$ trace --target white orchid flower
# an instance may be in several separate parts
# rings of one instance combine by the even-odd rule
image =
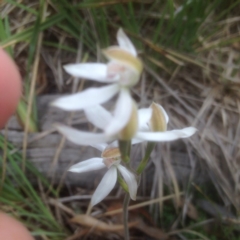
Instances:
[[[69,64],[64,66],[64,68],[67,72],[75,77],[83,78],[87,80],[92,80],[104,83],[111,83],[110,85],[97,88],[91,88],[72,95],[60,98],[53,102],[52,105],[68,111],[84,110],[92,107],[92,106],[101,104],[107,101],[119,92],[119,96],[116,105],[114,117],[104,130],[107,134],[111,135],[117,132],[125,126],[129,120],[132,110],[132,100],[129,89],[139,81],[141,73],[143,69],[143,65],[139,58],[137,58],[137,52],[133,44],[123,31],[122,29],[119,29],[117,33],[117,39],[119,46],[112,46],[104,50],[103,53],[107,58],[109,62],[105,64],[101,63],[91,63]]]
[[[106,167],[108,168],[108,170],[103,177],[97,188],[94,193],[91,200],[91,206],[95,205],[102,201],[111,191],[114,187],[117,181],[117,172],[120,172],[128,187],[129,192],[131,199],[136,200],[137,188],[137,183],[135,175],[131,172],[125,167],[120,164],[121,160],[120,156],[120,152],[118,148],[109,146],[106,144],[96,144],[92,146],[103,152],[102,153],[101,158],[92,158],[78,163],[72,166],[68,171],[79,173],[87,172],[102,169]]]
[[[137,120],[135,115],[133,118],[133,122],[131,118],[129,124],[123,129],[117,132],[112,135],[106,134],[105,132],[101,133],[92,133],[75,129],[71,127],[61,124],[55,124],[55,126],[59,132],[63,134],[67,139],[75,144],[80,145],[87,146],[95,144],[108,143],[118,139],[122,137],[123,133],[129,135],[126,131],[129,127],[128,125],[135,129],[128,129],[131,133],[131,138],[135,136],[139,126],[145,126],[148,121],[151,119],[152,109],[148,108],[144,108],[146,109],[141,109],[137,111]],[[98,128],[104,131],[109,124],[113,121],[113,115],[103,107],[101,105],[97,105],[85,110],[86,118],[87,116],[88,121]],[[136,126],[133,126],[135,121]],[[135,110],[135,107],[132,108]]]
[[[196,128],[192,127],[188,127],[181,129],[171,130],[167,131],[167,125],[169,118],[167,114],[162,106],[154,103],[148,108],[138,110],[138,120],[136,124],[138,124],[137,130],[132,139],[133,144],[145,141],[156,142],[163,142],[172,141],[183,138],[187,138],[193,135],[197,130]],[[99,143],[104,143],[113,141],[119,139],[120,134],[110,135],[103,133],[90,133],[77,130],[73,128],[62,125],[56,125],[57,129],[69,140],[76,144],[83,145],[89,145]],[[111,113],[101,106],[97,105],[85,111],[88,121],[97,127],[104,130],[112,120],[113,117]]]
[[[141,141],[162,142],[173,141],[182,138],[187,138],[192,136],[197,130],[196,128],[192,127],[187,127],[182,129],[178,129],[172,130],[167,131],[167,125],[169,121],[169,117],[164,109],[160,104],[152,103],[150,107],[152,110],[152,115],[150,119],[146,125],[146,121],[141,123],[143,124],[139,125],[139,130],[136,134],[134,138],[135,142]]]

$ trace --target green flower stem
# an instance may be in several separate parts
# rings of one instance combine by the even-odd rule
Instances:
[[[118,141],[119,145],[119,148],[121,153],[122,161],[128,166],[130,161],[130,157],[131,145],[131,141],[124,141],[120,140]]]
[[[120,175],[118,175],[118,182],[125,192],[128,193],[129,192],[128,187],[126,183]]]
[[[126,193],[125,196],[123,204],[123,215],[124,231],[124,238],[125,240],[129,240],[130,239],[129,236],[128,220],[128,208],[130,200],[130,198],[129,193]]]
[[[141,161],[136,171],[137,175],[140,175],[144,170],[147,164],[150,157],[151,153],[153,150],[156,144],[155,142],[149,142],[148,141],[147,146],[144,158]]]
[[[124,200],[123,205],[123,214],[124,232],[125,240],[129,240],[129,236],[128,221],[128,207],[130,200],[130,196],[129,196],[127,184],[125,182],[119,175],[118,177],[118,181],[124,190],[126,191]],[[119,140],[119,149],[121,153],[121,158],[127,167],[129,167],[130,160],[131,144],[131,140],[129,141],[125,141]]]

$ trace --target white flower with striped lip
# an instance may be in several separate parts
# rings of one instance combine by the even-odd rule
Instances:
[[[150,120],[146,122],[141,122],[143,123],[139,126],[139,130],[136,134],[133,140],[137,143],[138,142],[144,141],[157,142],[164,142],[173,141],[178,139],[191,137],[197,130],[196,128],[192,127],[187,127],[182,129],[168,130],[167,129],[167,125],[169,121],[169,117],[164,109],[160,104],[152,103],[150,107],[151,110],[152,108],[152,114]]]
[[[133,144],[145,141],[156,142],[163,142],[172,141],[183,138],[187,138],[193,135],[197,130],[196,128],[192,127],[188,127],[181,129],[171,130],[167,131],[167,125],[169,118],[162,106],[158,104],[155,104],[148,108],[138,110],[138,129],[134,136],[132,140]],[[94,144],[110,142],[118,139],[119,138],[118,134],[110,135],[103,133],[91,133],[80,131],[70,127],[58,124],[56,127],[66,138],[76,144],[85,145],[85,146]],[[112,114],[100,105],[90,108],[85,111],[88,121],[100,129],[104,130],[112,120]]]
[[[109,61],[107,64],[99,63],[91,63],[69,64],[63,67],[67,72],[75,77],[83,78],[87,80],[92,80],[104,83],[111,83],[110,85],[97,88],[90,88],[79,93],[73,94],[70,96],[62,97],[53,102],[52,105],[68,111],[84,110],[92,107],[92,106],[101,104],[107,101],[119,92],[119,96],[116,105],[114,116],[108,126],[104,130],[107,135],[112,135],[122,129],[128,123],[132,110],[132,100],[129,89],[139,81],[143,66],[139,58],[137,58],[137,52],[133,44],[123,31],[122,29],[119,29],[117,33],[117,39],[119,46],[112,46],[104,50],[103,53]]]
[[[108,170],[103,177],[97,188],[94,193],[91,200],[91,206],[95,205],[102,201],[111,191],[114,187],[117,181],[117,172],[120,172],[128,187],[129,192],[131,199],[136,200],[137,186],[137,182],[134,174],[125,167],[120,164],[121,160],[120,156],[120,152],[118,148],[109,146],[106,144],[96,144],[92,146],[103,152],[102,153],[101,158],[92,158],[78,163],[72,166],[68,171],[79,173],[87,172],[102,169],[106,167],[108,168]]]

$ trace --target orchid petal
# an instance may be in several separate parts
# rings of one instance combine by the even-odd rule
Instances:
[[[104,108],[100,105],[97,105],[90,108],[85,109],[85,113],[88,120],[90,122],[97,127],[101,129],[102,129],[106,128],[107,124],[108,126],[112,119],[112,116],[110,112],[109,112]]]
[[[114,141],[108,145],[108,148],[115,148],[119,147],[118,143],[119,145],[118,141]]]
[[[67,111],[72,111],[81,110],[97,105],[101,104],[105,102],[111,98],[119,91],[119,87],[118,84],[114,84],[106,86],[97,88],[91,88],[86,90],[79,93],[73,94],[69,96],[63,97],[60,98],[51,103],[52,106],[58,107]]]
[[[106,142],[114,140],[113,137],[109,136],[106,136],[106,134],[96,133],[92,133],[76,130],[75,129],[64,125],[56,124],[55,125],[58,131],[64,135],[68,140],[78,145],[82,145],[87,146],[93,144],[106,143]]]
[[[136,200],[137,189],[138,187],[137,183],[136,178],[133,173],[128,170],[128,169],[121,165],[116,166],[121,173],[124,179],[128,186],[129,193],[132,200]]]
[[[113,166],[107,171],[99,184],[92,197],[91,202],[91,206],[93,206],[97,204],[103,200],[111,191],[114,187],[116,183],[117,179],[117,170],[115,166]]]
[[[147,124],[151,118],[152,113],[152,109],[150,108],[141,108],[143,109],[139,109],[138,112],[138,119],[139,129],[146,128],[147,126]],[[147,129],[149,129],[148,127]]]
[[[111,122],[107,127],[104,132],[108,135],[112,135],[117,134],[120,130],[124,128],[128,122],[130,118],[132,110],[132,100],[129,91],[126,89],[122,89],[120,92],[120,94],[116,104],[116,108],[115,109],[113,118]]]
[[[91,144],[92,147],[102,152],[103,151],[109,146],[108,144],[104,143],[101,143],[97,144]]]
[[[117,80],[116,78],[109,78],[107,74],[107,66],[106,64],[98,63],[81,63],[79,64],[69,64],[64,66],[64,68],[66,71],[66,72],[75,77],[83,78],[85,79],[94,80],[100,82],[113,82]]]
[[[145,141],[140,139],[134,138],[132,138],[131,143],[131,145],[133,145],[144,142]],[[114,148],[119,147],[118,142],[119,141],[115,141],[111,143],[107,146],[110,148]]]
[[[182,138],[186,138],[192,136],[197,130],[196,128],[192,127],[188,127],[178,130],[174,130],[162,132],[138,132],[135,137],[143,140],[148,141],[158,142],[173,141]]]
[[[86,160],[73,165],[73,167],[72,165],[68,171],[73,172],[80,173],[92,171],[101,169],[106,167],[104,163],[102,158],[93,158]]]
[[[133,138],[131,141],[132,146],[133,145],[138,144],[144,142],[144,140],[136,138]]]
[[[120,47],[125,50],[132,54],[133,56],[137,56],[137,52],[134,46],[131,41],[124,32],[121,28],[120,28],[117,33],[117,40]]]

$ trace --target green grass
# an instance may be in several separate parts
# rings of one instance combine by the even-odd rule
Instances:
[[[39,236],[40,234],[47,236],[51,236],[51,239],[63,239],[66,234],[66,230],[56,220],[48,206],[44,202],[40,195],[40,189],[36,186],[40,183],[46,190],[51,185],[46,180],[35,168],[35,167],[27,161],[26,168],[26,172],[23,172],[21,168],[21,154],[15,152],[16,149],[11,144],[7,144],[6,154],[7,158],[7,162],[3,163],[3,157],[0,157],[0,163],[2,167],[0,176],[2,176],[4,168],[6,170],[4,182],[2,182],[0,195],[1,209],[8,209],[9,213],[14,213],[14,216],[23,221],[25,225],[29,227],[34,236]],[[3,151],[5,142],[4,138],[0,134],[0,145]],[[57,198],[56,192],[52,189],[50,189],[50,196]],[[34,185],[30,182],[30,178],[34,179]]]
[[[195,236],[194,232],[201,234],[206,237],[210,240],[240,240],[240,237],[233,224],[227,224],[221,221],[216,219],[214,222],[202,226],[196,227],[195,227],[191,230],[195,230],[191,233],[186,232],[182,234],[189,240],[192,240],[196,239],[196,234]],[[198,223],[203,222],[208,220],[209,216],[199,209],[198,208],[199,216]],[[196,222],[192,221],[190,221],[188,225],[189,229],[190,228],[196,224]]]

